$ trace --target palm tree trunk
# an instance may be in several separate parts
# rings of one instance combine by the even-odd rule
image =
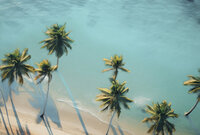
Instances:
[[[14,135],[11,124],[10,125],[10,121],[7,108],[6,102],[3,94],[3,90],[1,88],[0,92],[1,90],[1,94],[3,99],[4,105],[6,112],[7,117],[9,126],[11,130],[12,135]]]
[[[108,135],[110,127],[111,127],[112,121],[115,115],[116,111],[114,111],[110,120],[109,125],[107,130],[106,135]]]
[[[49,79],[48,77],[48,81],[47,92],[45,102],[42,114],[41,116],[43,116],[45,113],[46,108],[48,99],[49,91],[49,87],[50,81],[49,83]]]
[[[196,107],[199,102],[198,98],[195,104],[189,111],[184,114],[186,116],[188,116]]]
[[[11,87],[9,91],[10,93],[10,99],[12,106],[13,110],[17,123],[19,130],[21,135],[24,135],[24,132],[21,124],[17,113],[16,110],[13,100],[12,96]]]
[[[57,67],[59,63],[59,57],[57,57]]]
[[[114,73],[114,77],[113,78],[115,82],[118,74],[118,69],[116,69]]]

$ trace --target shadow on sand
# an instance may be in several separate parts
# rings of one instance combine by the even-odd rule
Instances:
[[[36,109],[40,109],[40,110],[37,116],[36,121],[38,123],[40,123],[42,120],[46,127],[49,134],[49,135],[53,135],[53,133],[50,126],[48,119],[49,118],[50,118],[52,122],[56,124],[59,128],[62,128],[58,112],[56,105],[51,95],[49,95],[47,104],[46,111],[44,117],[45,118],[41,118],[40,116],[42,113],[45,101],[46,93],[44,93],[43,86],[40,84],[36,85],[31,79],[26,79],[28,84],[29,88],[25,86],[24,87],[31,96],[33,98],[28,99],[28,100],[32,107]],[[30,86],[31,88],[33,90],[30,90]]]
[[[23,135],[30,135],[30,132],[27,126],[26,127],[26,131],[24,131],[18,116],[13,100],[12,96],[12,92],[13,92],[18,95],[19,93],[18,89],[18,85],[15,81],[11,86],[8,85],[8,81],[6,81],[2,83],[1,81],[0,86],[3,91],[2,96],[1,94],[1,98],[4,98],[5,104],[8,100],[10,97],[10,100],[12,107],[13,112],[17,123],[18,129],[16,129],[16,134]],[[4,106],[6,110],[6,114],[8,119],[8,123],[10,127],[11,135],[15,135],[14,134],[9,118],[9,115],[8,114],[6,105],[1,104],[1,106],[5,105]],[[1,110],[0,111],[1,115],[4,125],[4,126],[6,129],[6,131],[8,135],[10,134],[5,122],[3,114]]]
[[[111,130],[112,128],[113,135],[118,135],[116,128],[116,126],[115,128],[112,124],[111,126]],[[125,135],[123,131],[119,125],[118,124],[117,128],[119,131],[120,135]]]
[[[9,98],[11,103],[13,112],[16,119],[16,120],[20,134],[23,135],[26,133],[24,132],[18,116],[13,100],[12,96],[12,92],[17,93],[15,94],[19,94],[18,87],[17,83],[16,82],[12,82],[14,83],[10,86],[9,86],[7,81],[5,81],[5,82],[1,84],[1,86],[3,90],[3,95],[6,102],[8,101],[8,97]],[[13,130],[11,126],[10,126],[12,134],[13,134]],[[10,125],[10,121],[8,120],[9,125]],[[7,115],[8,119],[9,119],[8,113]]]
[[[7,127],[3,114],[1,109],[0,107],[0,112],[3,124],[6,130],[7,135],[11,135],[10,134]]]

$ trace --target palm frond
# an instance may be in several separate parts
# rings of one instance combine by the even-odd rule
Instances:
[[[131,71],[127,69],[122,67],[119,67],[120,70],[121,68],[121,70],[126,72],[130,72]]]
[[[109,69],[105,69],[101,72],[106,72],[112,70],[114,70],[114,68],[107,68]]]
[[[111,90],[106,88],[98,88],[101,92],[107,94],[111,94]]]

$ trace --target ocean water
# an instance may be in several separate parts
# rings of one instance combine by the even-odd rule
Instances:
[[[189,2],[185,0],[114,0],[56,0],[0,0],[0,57],[16,48],[24,49],[29,47],[29,52],[32,56],[30,64],[34,65],[44,59],[49,59],[54,64],[56,64],[56,59],[54,55],[48,56],[46,49],[40,49],[40,41],[46,38],[45,33],[46,27],[56,23],[63,24],[66,22],[66,30],[71,32],[70,37],[76,41],[72,44],[73,48],[67,56],[63,56],[60,60],[59,69],[72,91],[74,98],[80,103],[79,106],[86,109],[100,117],[103,115],[109,116],[109,112],[101,115],[99,105],[95,100],[96,95],[100,93],[96,88],[110,86],[108,79],[112,73],[101,73],[102,70],[106,68],[102,59],[107,58],[115,54],[123,55],[126,63],[125,67],[131,70],[131,73],[126,73],[120,72],[118,78],[121,82],[126,80],[130,90],[127,96],[136,101],[131,106],[131,110],[123,110],[119,120],[117,120],[120,125],[134,134],[134,129],[145,129],[142,133],[146,135],[147,125],[140,123],[147,115],[142,112],[145,105],[164,100],[172,103],[172,108],[180,115],[179,119],[172,121],[175,123],[177,130],[175,134],[180,135],[197,135],[200,124],[200,106],[198,106],[190,116],[190,119],[184,118],[183,114],[193,106],[196,100],[196,95],[188,94],[189,87],[183,86],[183,82],[187,80],[187,75],[200,75],[197,71],[200,66],[198,61],[200,58],[199,52],[200,48],[200,2],[197,0],[193,2]],[[57,74],[55,72],[51,86],[51,94],[54,93],[59,101],[68,101],[68,95]]]

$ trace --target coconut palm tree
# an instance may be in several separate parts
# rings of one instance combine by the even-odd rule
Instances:
[[[111,79],[116,80],[118,73],[118,71],[119,69],[126,72],[130,72],[131,71],[123,67],[125,64],[124,62],[123,64],[123,57],[122,56],[114,55],[114,57],[110,56],[112,57],[109,59],[104,58],[103,60],[105,61],[105,65],[111,67],[107,69],[105,69],[101,72],[111,71],[109,70],[114,70],[113,78]]]
[[[189,75],[188,78],[189,76],[190,80],[184,82],[184,85],[188,85],[193,87],[188,91],[188,93],[192,93],[197,94],[197,97],[195,105],[187,112],[183,115],[187,116],[195,109],[197,105],[200,101],[200,77],[196,77]]]
[[[73,40],[69,38],[69,36],[70,32],[65,33],[67,32],[65,30],[66,24],[62,25],[63,26],[56,24],[52,25],[50,28],[49,27],[45,33],[48,37],[48,38],[40,42],[44,44],[41,48],[45,48],[49,51],[49,55],[55,52],[55,54],[57,58],[57,67],[59,63],[59,59],[62,55],[63,57],[64,51],[67,55],[68,53],[68,48],[71,49],[72,49],[71,44],[73,41]]]
[[[28,48],[24,49],[22,53],[20,53],[19,49],[17,49],[12,53],[10,53],[6,54],[4,59],[2,59],[2,63],[5,64],[0,66],[0,71],[2,71],[1,78],[2,76],[2,81],[6,80],[7,78],[9,81],[9,85],[11,85],[15,79],[20,83],[18,84],[23,85],[24,80],[23,79],[23,75],[27,75],[25,76],[29,77],[29,72],[34,72],[34,68],[31,66],[27,64],[25,64],[27,61],[31,59],[31,55],[28,55]]]
[[[57,69],[57,65],[55,66],[51,66],[51,63],[47,60],[43,60],[43,61],[38,64],[37,63],[38,69],[35,69],[35,70],[38,74],[35,78],[35,80],[38,80],[39,79],[38,83],[40,83],[45,79],[43,78],[48,77],[48,82],[47,91],[46,98],[44,106],[43,111],[40,117],[43,118],[43,117],[45,113],[47,103],[48,99],[49,91],[49,86],[52,79],[52,73]]]
[[[163,102],[159,104],[160,103],[154,104],[154,102],[152,106],[148,105],[147,106],[146,112],[150,114],[151,116],[144,119],[142,122],[151,122],[153,123],[147,132],[148,133],[155,133],[155,135],[159,135],[159,134],[163,135],[167,134],[172,135],[173,132],[175,132],[175,126],[174,124],[169,122],[168,119],[169,118],[178,118],[178,114],[174,113],[174,111],[175,110],[171,109],[171,103],[168,104],[166,101],[163,101]]]
[[[126,82],[124,82],[120,84],[119,81],[112,81],[112,86],[109,88],[100,88],[98,89],[102,92],[99,96],[98,94],[96,100],[97,101],[103,102],[102,103],[100,107],[104,109],[101,110],[104,111],[109,110],[114,113],[113,114],[110,120],[110,122],[106,135],[108,135],[109,130],[112,122],[113,116],[114,118],[115,113],[117,113],[118,119],[121,113],[121,104],[123,105],[125,109],[129,109],[130,108],[128,104],[129,103],[133,102],[134,101],[130,99],[125,96],[125,95],[129,90],[130,89],[125,87]]]
[[[31,55],[28,55],[28,48],[24,49],[22,53],[17,48],[15,51],[11,53],[5,54],[5,58],[2,59],[2,63],[5,64],[0,66],[0,71],[2,72],[1,77],[3,82],[4,81],[7,79],[9,80],[9,85],[10,85],[14,82],[15,78],[17,82],[18,81],[20,85],[23,85],[24,80],[23,79],[23,75],[25,75],[29,77],[29,72],[34,72],[34,68],[31,66],[27,64],[25,64],[27,61],[31,59]],[[9,94],[10,92],[10,99],[13,109],[15,115],[20,131],[21,134],[24,134],[16,111],[15,108],[12,98],[12,93],[10,88]],[[7,112],[7,108],[5,103],[4,106],[5,104],[6,114]],[[12,127],[11,130],[11,131],[13,135]],[[4,96],[3,98],[4,102],[5,102]],[[3,97],[3,92],[2,95]],[[9,122],[9,117],[8,120]],[[9,124],[10,126],[10,121]]]

